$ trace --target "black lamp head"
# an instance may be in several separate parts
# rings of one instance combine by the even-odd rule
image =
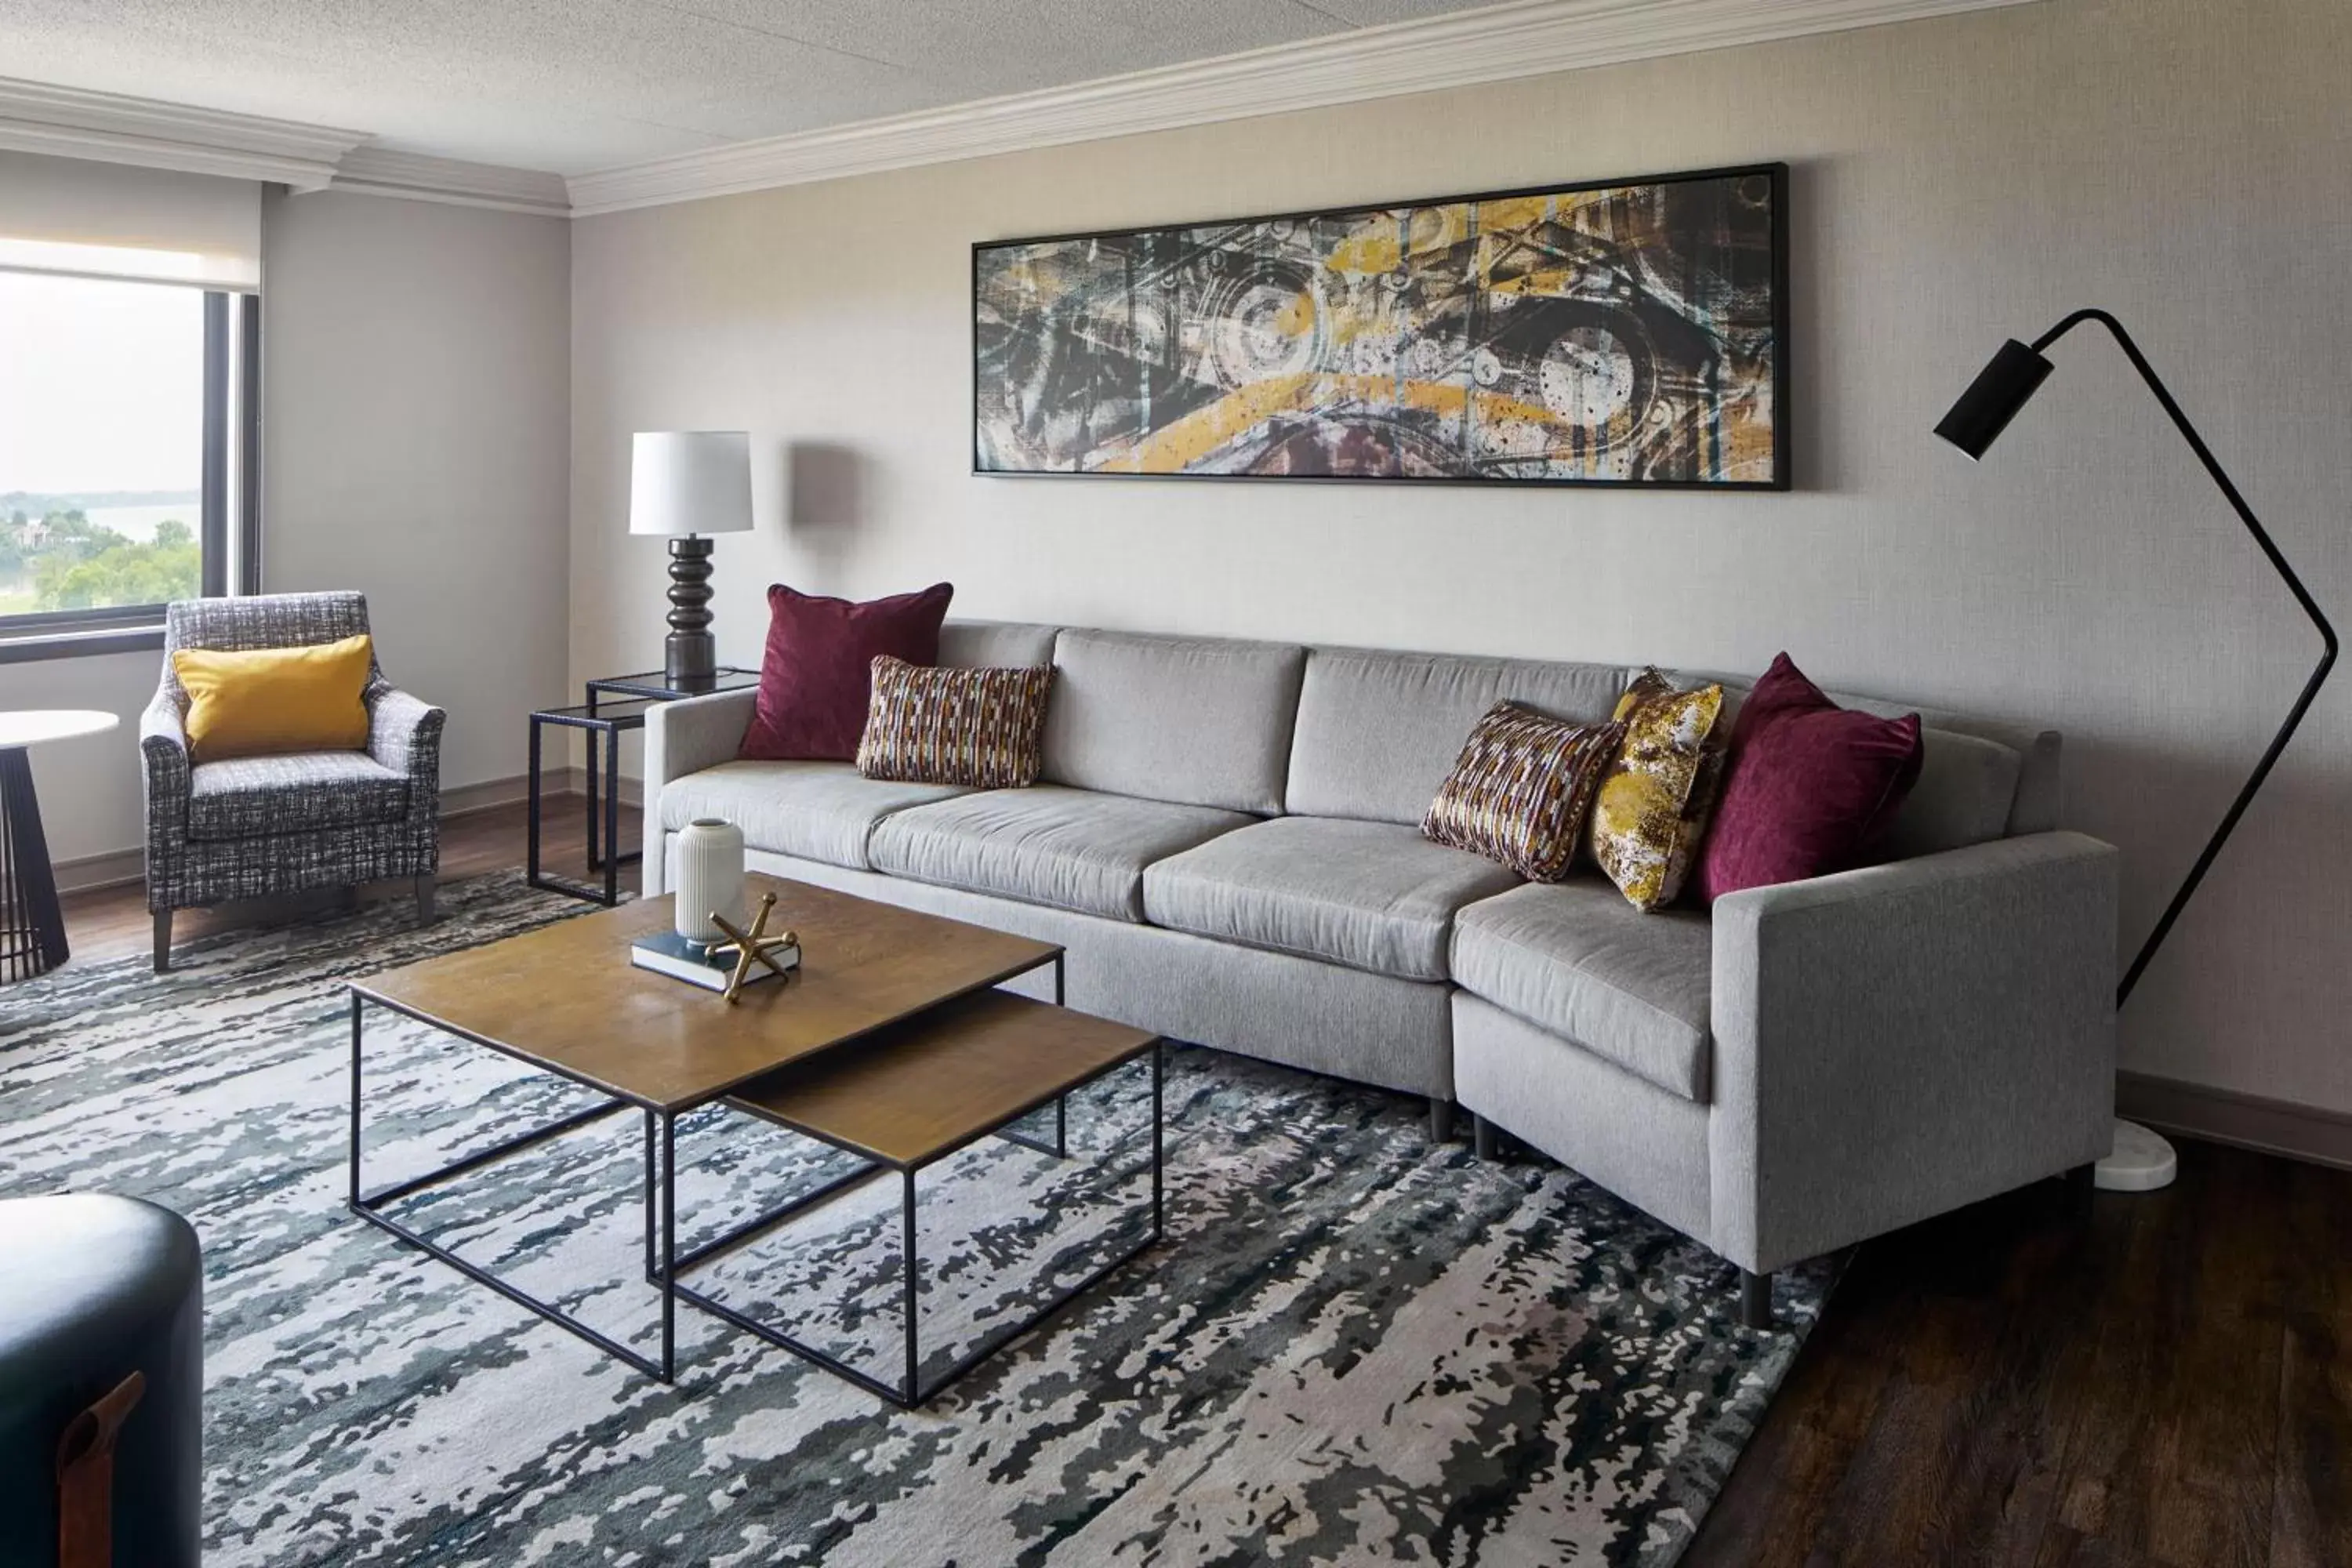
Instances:
[[[1979,459],[2053,370],[2053,363],[2036,350],[2013,339],[2006,342],[1937,426],[1934,433],[1974,459]]]

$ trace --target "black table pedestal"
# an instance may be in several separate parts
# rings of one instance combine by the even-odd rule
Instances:
[[[66,931],[26,748],[0,748],[0,983],[22,980],[62,965],[69,955]]]

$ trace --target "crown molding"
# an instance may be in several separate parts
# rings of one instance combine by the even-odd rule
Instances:
[[[363,132],[0,78],[0,149],[277,183],[305,190],[324,187],[345,155],[367,138]]]
[[[333,190],[556,216],[569,214],[568,194],[560,175],[404,153],[368,145],[367,132],[244,115],[121,95],[0,78],[0,149],[283,184],[299,192]]]
[[[557,174],[362,146],[344,155],[326,188],[342,192],[428,201],[562,217],[571,211],[564,179]]]
[[[1310,109],[2024,4],[2039,0],[1521,0],[1513,4],[1376,27],[1069,86],[703,150],[570,179],[571,210],[581,216],[1056,145]]]

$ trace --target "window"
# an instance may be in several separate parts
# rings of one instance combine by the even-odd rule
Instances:
[[[30,656],[147,645],[166,601],[249,587],[257,575],[250,482],[255,456],[254,358],[259,311],[253,297],[186,285],[0,268],[0,655]]]

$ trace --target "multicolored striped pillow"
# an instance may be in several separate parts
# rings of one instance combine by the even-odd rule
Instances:
[[[872,659],[868,718],[855,758],[857,771],[871,779],[1013,789],[1033,784],[1041,772],[1044,721],[1054,672],[1052,667],[979,668],[918,666],[884,654]]]
[[[1532,880],[1552,882],[1562,880],[1570,870],[1601,773],[1617,756],[1625,733],[1622,723],[1580,725],[1548,717],[1514,701],[1499,701],[1479,721],[1421,825],[1425,838],[1499,862]]]

